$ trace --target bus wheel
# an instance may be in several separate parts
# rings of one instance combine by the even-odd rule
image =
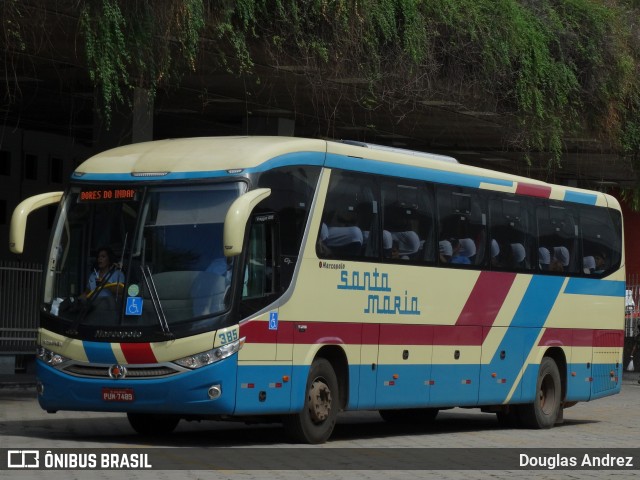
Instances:
[[[152,414],[130,413],[132,412],[126,414],[131,426],[138,434],[145,435],[163,435],[170,434],[176,427],[180,419],[180,417],[174,415]]]
[[[323,358],[319,358],[312,363],[307,381],[305,401],[302,411],[296,414],[286,416],[283,420],[286,433],[294,441],[315,444],[324,443],[330,436],[335,426],[340,403],[337,378],[330,362]]]
[[[540,365],[537,381],[536,390],[536,396],[532,404],[524,405],[520,406],[519,418],[523,426],[528,428],[545,429],[553,427],[559,417],[561,406],[561,397],[562,393],[560,376],[558,368],[554,360],[549,357],[544,357]]]
[[[397,409],[379,410],[379,413],[383,420],[390,423],[419,424],[429,424],[434,422],[439,410],[436,408],[412,408],[410,409]]]

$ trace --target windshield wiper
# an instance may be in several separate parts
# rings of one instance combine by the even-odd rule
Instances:
[[[163,309],[160,300],[150,269],[147,265],[141,265],[140,268],[144,280],[155,310],[157,318],[164,336],[173,338],[173,335],[169,328],[167,320]]]

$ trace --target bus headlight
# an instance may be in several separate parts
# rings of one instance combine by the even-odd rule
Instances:
[[[179,365],[191,369],[196,369],[219,361],[229,357],[239,351],[244,345],[245,338],[242,338],[234,342],[203,352],[178,359],[173,362]]]
[[[54,367],[63,363],[69,360],[69,359],[61,355],[51,351],[43,347],[38,347],[36,354],[37,358],[49,365]]]

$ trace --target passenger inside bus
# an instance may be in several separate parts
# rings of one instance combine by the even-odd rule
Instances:
[[[449,241],[452,247],[452,251],[453,251],[450,263],[455,264],[469,265],[471,263],[467,255],[467,252],[463,248],[463,246],[459,240],[455,238],[450,238]]]
[[[540,269],[544,271],[548,271],[550,267],[551,260],[551,256],[549,250],[545,247],[541,247],[538,249],[539,265]]]
[[[329,226],[323,222],[319,238],[322,243],[330,252],[348,255],[358,255],[361,251],[364,240],[364,236],[362,230],[356,226]]]
[[[500,248],[498,242],[494,239],[492,239],[490,244],[491,264],[493,266],[498,266],[499,264],[499,260]]]
[[[583,270],[585,274],[593,274],[596,268],[596,262],[594,256],[587,256],[583,258]]]
[[[558,247],[554,247],[553,252],[554,252],[552,260],[550,266],[550,271],[561,272],[567,272],[570,262],[570,253],[566,246],[560,246]]]
[[[392,242],[392,258],[398,258],[407,260],[420,249],[421,243],[419,236],[413,231],[406,231],[402,232],[391,232]]]
[[[383,230],[382,244],[383,254],[385,258],[389,258],[392,256],[393,242],[393,238],[391,232],[387,231],[388,230]]]
[[[510,245],[511,249],[511,267],[517,269],[522,269],[526,268],[526,251],[524,246],[520,243],[513,243]]]
[[[451,243],[447,240],[443,240],[439,242],[439,253],[440,263],[449,263],[452,257],[453,251]]]
[[[477,251],[475,242],[470,238],[462,238],[459,240],[460,246],[460,255],[467,258],[469,260],[469,264],[473,264],[475,259],[476,253]]]
[[[593,272],[594,273],[599,274],[604,273],[607,267],[606,262],[606,255],[603,251],[598,253],[594,255],[595,264],[595,268]]]
[[[501,245],[494,239],[492,239],[491,246],[492,266],[502,269],[517,270],[527,269],[527,265],[526,250],[523,244],[519,242],[512,243],[506,242]]]

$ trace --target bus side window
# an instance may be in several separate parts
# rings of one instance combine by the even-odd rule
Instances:
[[[360,174],[356,176],[337,171],[333,171],[323,213],[323,220],[318,234],[317,251],[318,256],[322,258],[350,259],[367,258],[374,258],[378,256],[379,248],[378,205],[376,184],[372,176]]]
[[[432,188],[423,183],[405,179],[390,179],[382,184],[381,191],[383,222],[383,233],[382,237],[383,257],[391,261],[399,260],[403,262],[417,263],[434,262],[436,253],[434,220],[435,212]]]
[[[439,186],[437,190],[437,196],[439,220],[439,240],[441,245],[451,245],[453,256],[448,262],[440,261],[443,264],[467,267],[480,266],[485,264],[485,251],[488,247],[487,238],[487,218],[485,197],[480,192],[460,187]]]
[[[537,245],[533,233],[533,223],[530,217],[530,209],[529,200],[522,198],[514,197],[505,198],[495,198],[490,201],[491,262],[492,268],[501,270],[518,271],[527,271],[536,268],[538,255],[536,251]]]
[[[545,257],[546,262],[546,253],[549,252],[550,261],[548,269],[545,264],[539,262],[539,268],[544,271],[569,274],[583,273],[583,257],[579,251],[579,230],[576,213],[572,204],[549,201],[537,207],[536,212],[538,232],[538,238],[540,258]]]
[[[582,236],[583,256],[582,261],[583,273],[587,275],[594,275],[599,276],[604,275],[618,268],[621,260],[622,240],[616,233],[620,229],[614,224],[620,218],[618,213],[609,209],[591,206],[583,206],[580,211],[580,225]]]

